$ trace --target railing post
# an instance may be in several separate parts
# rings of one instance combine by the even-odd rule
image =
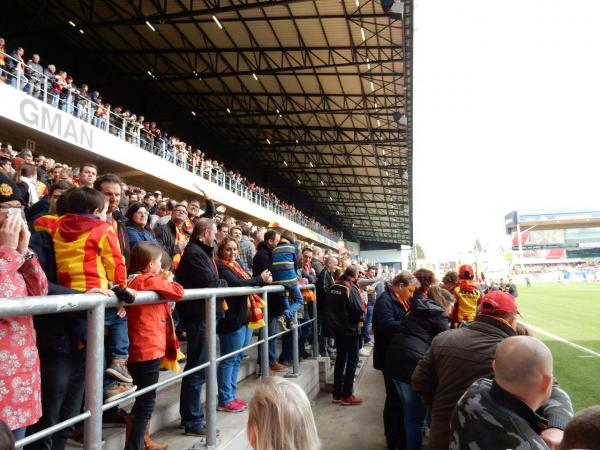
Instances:
[[[43,99],[44,103],[47,103],[47,97],[48,85],[48,81],[47,77],[44,76],[44,84]]]
[[[292,334],[292,371],[285,376],[289,377],[299,377],[299,337],[298,332],[300,323],[298,323],[297,312],[294,317],[295,326],[293,327]]]
[[[265,305],[263,312],[263,316],[265,321],[265,326],[261,330],[260,338],[265,341],[260,348],[260,359],[261,377],[264,381],[268,377],[270,373],[269,356],[269,330],[268,307],[268,294],[269,293],[265,292],[262,294],[262,298]]]
[[[87,329],[86,358],[85,391],[85,409],[90,411],[91,417],[85,421],[84,436],[84,448],[87,450],[100,450],[102,447],[102,417],[103,395],[104,353],[104,330],[105,310],[103,302],[99,302],[94,308],[88,311]]]
[[[319,352],[318,324],[317,307],[317,303],[316,288],[312,288],[315,300],[312,302],[313,316],[314,320],[312,324],[313,334],[313,345],[312,352],[314,358],[318,358],[320,353]]]
[[[216,341],[216,296],[214,294],[205,301],[205,314],[206,318],[205,341],[207,348],[208,359],[210,364],[206,370],[206,426],[207,430],[205,447],[211,449],[216,448],[217,444],[216,419],[217,397],[217,365],[216,360],[217,356]]]

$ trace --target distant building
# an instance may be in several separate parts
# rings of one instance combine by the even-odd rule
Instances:
[[[521,262],[518,254],[519,248],[517,229],[519,225],[520,230],[523,264],[553,264],[585,262],[595,260],[600,262],[600,209],[584,210],[557,209],[553,210],[513,211],[505,216],[505,226],[507,234],[512,236],[513,263]]]

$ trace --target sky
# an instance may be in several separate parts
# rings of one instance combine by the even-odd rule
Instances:
[[[600,0],[505,0],[501,2],[482,0],[416,0],[414,44],[414,152],[413,156],[414,208],[414,241],[422,246],[429,260],[455,259],[458,252],[469,250],[477,238],[495,248],[504,240],[504,217],[509,211],[523,209],[600,207]]]

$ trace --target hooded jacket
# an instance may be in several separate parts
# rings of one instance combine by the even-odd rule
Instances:
[[[53,235],[57,272],[58,284],[83,292],[87,291],[93,288],[108,288],[110,283],[124,287],[126,286],[126,266],[120,247],[117,234],[112,226],[92,215],[78,214],[66,214],[57,220],[56,229]]]
[[[481,294],[476,284],[472,280],[466,279],[460,279],[453,291],[456,301],[454,309],[451,317],[454,322],[469,322],[474,320],[477,312],[477,306],[481,298]]]
[[[391,340],[386,352],[384,369],[386,373],[406,383],[410,383],[412,374],[419,361],[429,348],[434,337],[449,328],[449,320],[446,311],[432,300],[416,293],[410,301],[410,310],[405,316],[398,331]]]

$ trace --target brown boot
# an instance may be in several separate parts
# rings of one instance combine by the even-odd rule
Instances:
[[[133,427],[134,416],[132,415],[127,415],[125,418],[125,450],[127,449],[128,442],[129,442]]]
[[[144,436],[144,441],[145,449],[148,450],[165,450],[168,448],[168,444],[167,444],[163,442],[159,442],[153,441],[150,435],[149,430],[149,422],[147,427],[146,432]]]

